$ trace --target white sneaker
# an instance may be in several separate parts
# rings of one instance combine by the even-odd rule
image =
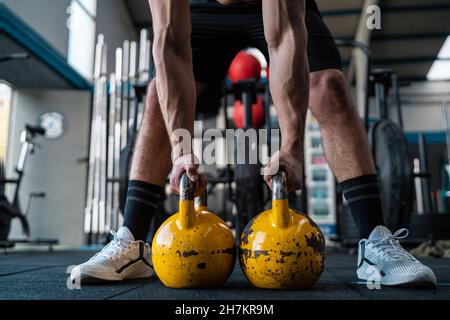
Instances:
[[[360,280],[376,280],[374,276],[378,277],[382,285],[391,286],[409,286],[413,287],[436,286],[436,278],[434,272],[428,267],[424,265],[402,247],[398,240],[406,238],[409,233],[408,229],[401,229],[392,234],[385,226],[377,226],[372,232],[368,239],[363,239],[359,242],[357,275]]]
[[[151,263],[151,253],[149,244],[142,241],[136,241],[130,231],[127,227],[121,227],[117,233],[110,231],[115,238],[99,252],[86,262],[73,268],[70,277],[72,282],[78,281],[82,281],[89,278],[114,281],[118,281],[126,279],[131,279],[151,277],[153,274],[153,267]]]

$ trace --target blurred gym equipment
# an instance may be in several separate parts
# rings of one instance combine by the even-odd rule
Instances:
[[[411,226],[411,236],[407,243],[413,244],[435,237],[444,240],[447,236],[443,231],[447,225],[445,218],[439,220],[439,215],[434,214],[430,188],[430,174],[427,158],[427,142],[424,134],[418,134],[418,140],[419,158],[412,161],[408,152],[408,144],[404,136],[402,109],[399,88],[398,78],[390,69],[371,69],[371,55],[369,49],[358,41],[336,40],[338,46],[357,48],[366,56],[368,74],[363,118],[365,126],[368,131],[368,136],[379,178],[384,214],[384,219],[387,226],[393,230],[403,227]],[[344,246],[355,244],[358,236],[356,226],[344,206],[338,212],[338,236],[333,240],[338,240]],[[370,94],[374,96],[376,111],[376,121],[369,121],[370,115],[370,106],[369,102]],[[391,96],[394,103],[395,122],[390,119],[389,100]],[[417,207],[419,214],[412,214],[414,198],[416,199]]]
[[[117,229],[120,225],[121,214],[124,206],[128,180],[128,175],[135,135],[142,118],[144,107],[143,102],[148,82],[150,80],[151,64],[150,42],[148,38],[148,33],[145,29],[141,30],[139,52],[136,42],[124,41],[122,48],[117,48],[115,52],[115,71],[108,76],[106,56],[107,48],[103,35],[99,35],[95,52],[94,93],[92,112],[92,117],[87,191],[84,224],[84,231],[88,236],[90,242],[97,242],[112,229]]]
[[[245,138],[244,132],[249,129],[256,128],[252,126],[253,112],[253,105],[257,100],[257,83],[255,79],[246,79],[240,80],[232,85],[232,90],[235,96],[236,101],[243,101],[243,128],[242,134],[235,137],[235,155],[236,163],[234,167],[234,180],[236,184],[234,201],[236,205],[237,214],[234,226],[237,234],[239,234],[246,224],[262,210],[265,202],[264,187],[264,183],[260,173],[261,165],[258,160],[251,157],[258,154],[259,150],[259,140],[257,144],[251,144],[249,139]]]
[[[25,60],[30,58],[30,55],[26,53],[15,53],[10,55],[2,56],[0,58],[0,63],[15,60]]]
[[[410,218],[411,235],[412,241],[416,244],[421,243],[416,252],[422,254],[430,248],[438,248],[438,241],[445,241],[450,239],[450,216],[447,205],[449,177],[448,173],[449,171],[448,162],[442,165],[440,175],[440,192],[436,197],[442,201],[442,208],[433,202],[431,184],[432,175],[430,171],[429,158],[429,143],[424,133],[418,133],[418,149],[419,157],[414,160],[414,173],[416,201],[417,212],[413,212]],[[448,160],[449,141],[448,120],[448,104],[444,102],[441,106],[441,118],[445,137],[447,162]]]
[[[447,200],[450,196],[450,121],[448,111],[448,103],[442,103],[441,108],[441,116],[443,127],[445,134],[446,145],[447,159],[448,163],[444,164],[441,170],[441,196],[444,208],[444,212],[448,212]]]
[[[229,68],[228,75],[231,81],[234,83],[238,82],[242,80],[251,79],[259,80],[261,73],[261,65],[257,58],[251,54],[244,51],[240,51],[233,60]]]
[[[392,230],[398,230],[399,228],[407,226],[411,208],[412,196],[412,174],[413,174],[407,149],[407,143],[403,131],[403,125],[400,101],[398,91],[397,77],[389,69],[375,69],[371,71],[371,80],[374,86],[376,106],[379,120],[372,124],[369,130],[368,136],[380,182],[380,188],[382,200],[385,225]],[[388,110],[388,94],[391,87],[394,93],[398,120],[398,124],[390,120]]]
[[[17,243],[42,244],[47,244],[51,250],[52,245],[59,243],[57,239],[31,238],[30,227],[27,218],[31,205],[32,198],[43,198],[46,196],[44,192],[30,192],[28,202],[25,210],[23,210],[20,204],[20,189],[24,173],[24,169],[28,156],[33,154],[38,145],[34,139],[45,134],[45,129],[27,124],[21,134],[20,140],[22,145],[16,168],[17,178],[11,179],[6,179],[3,173],[0,174],[0,183],[3,192],[0,193],[0,247],[7,248],[13,247]],[[22,228],[22,232],[25,237],[24,239],[9,239],[8,236],[10,232],[11,221],[16,218],[19,220]],[[8,201],[4,193],[4,185],[11,184],[16,185],[12,202]],[[3,168],[0,168],[0,172],[2,172]]]
[[[256,102],[252,104],[252,108],[251,112],[252,116],[251,123],[251,127],[255,128],[259,128],[264,125],[265,117],[264,102],[263,98],[259,96],[256,100]],[[236,128],[244,128],[244,106],[240,100],[236,100],[233,107],[233,122]]]

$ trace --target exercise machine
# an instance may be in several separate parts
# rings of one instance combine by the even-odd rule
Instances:
[[[17,243],[42,244],[47,244],[51,247],[59,242],[57,239],[46,239],[40,238],[32,239],[31,236],[29,223],[27,218],[30,208],[32,200],[36,198],[43,198],[46,196],[44,192],[33,192],[29,194],[28,203],[24,211],[20,204],[20,194],[21,186],[24,175],[24,168],[29,155],[33,154],[38,146],[35,140],[36,138],[45,134],[45,129],[37,126],[32,126],[27,124],[21,134],[20,140],[22,145],[17,165],[15,170],[17,174],[17,178],[11,179],[0,177],[0,184],[3,190],[6,184],[11,184],[15,185],[15,190],[12,202],[8,201],[3,192],[0,196],[0,247],[5,248],[13,247]],[[11,224],[13,219],[19,219],[22,228],[22,232],[25,237],[24,239],[16,240],[8,238],[10,232]]]
[[[87,236],[87,243],[100,243],[108,239],[109,230],[119,229],[124,209],[128,182],[129,171],[136,134],[143,116],[145,95],[152,73],[151,47],[147,29],[142,29],[140,35],[140,43],[124,41],[122,46],[115,49],[115,69],[108,74],[106,57],[108,48],[103,35],[98,36],[95,53],[94,91],[92,104],[91,131],[89,155],[89,163],[84,224],[84,231]]]
[[[447,162],[442,166],[441,173],[441,195],[444,211],[445,212],[449,212],[448,209],[447,200],[450,196],[450,121],[448,113],[448,103],[443,103],[441,107],[441,116],[444,130],[445,134],[446,145],[447,157]]]
[[[232,91],[235,96],[235,100],[240,100],[243,104],[243,117],[244,119],[242,135],[235,135],[235,162],[234,169],[235,193],[232,199],[236,206],[236,212],[234,224],[236,234],[240,234],[243,229],[253,217],[257,216],[262,210],[265,202],[264,189],[264,182],[260,173],[261,165],[257,156],[256,163],[252,163],[251,154],[258,155],[259,142],[255,145],[251,143],[245,136],[245,131],[253,128],[252,121],[252,107],[257,98],[257,79],[244,79],[232,85]]]
[[[375,98],[378,120],[371,125],[368,133],[369,143],[372,149],[373,157],[379,177],[385,223],[392,231],[408,225],[413,196],[413,173],[407,143],[403,130],[403,124],[397,76],[388,69],[373,69],[370,76],[375,92]],[[395,106],[397,114],[397,122],[392,121],[389,115],[388,105],[389,89],[392,88],[395,100]]]

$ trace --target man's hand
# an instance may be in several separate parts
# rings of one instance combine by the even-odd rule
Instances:
[[[207,186],[207,182],[206,177],[202,174],[198,173],[199,166],[195,156],[191,154],[192,155],[187,155],[181,156],[177,158],[173,161],[173,166],[170,178],[170,188],[173,193],[179,194],[180,182],[181,177],[185,172],[191,181],[195,183],[195,196],[200,196],[203,191]]]
[[[278,170],[282,170],[286,173],[287,177],[287,183],[288,193],[300,189],[302,186],[302,154],[301,150],[286,150],[282,149],[274,154],[271,158],[270,162],[265,166],[264,171],[265,174],[264,179],[270,188],[272,188],[272,178],[275,173],[278,162]]]

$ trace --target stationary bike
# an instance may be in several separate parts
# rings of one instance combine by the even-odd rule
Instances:
[[[29,154],[33,154],[38,145],[35,141],[36,137],[45,135],[45,129],[35,126],[25,125],[25,129],[22,131],[20,139],[22,146],[17,165],[15,170],[17,174],[17,178],[11,179],[6,179],[0,169],[0,190],[4,190],[4,186],[8,184],[15,184],[15,190],[12,202],[7,199],[4,192],[0,192],[0,248],[12,247],[17,243],[24,243],[45,244],[52,245],[59,242],[55,239],[41,239],[31,240],[29,223],[27,219],[27,215],[29,211],[31,202],[33,198],[43,198],[46,196],[44,192],[34,192],[30,193],[26,209],[22,210],[19,199],[20,188],[24,174],[24,167]],[[20,221],[25,240],[9,240],[8,236],[10,232],[12,220],[16,218]]]

